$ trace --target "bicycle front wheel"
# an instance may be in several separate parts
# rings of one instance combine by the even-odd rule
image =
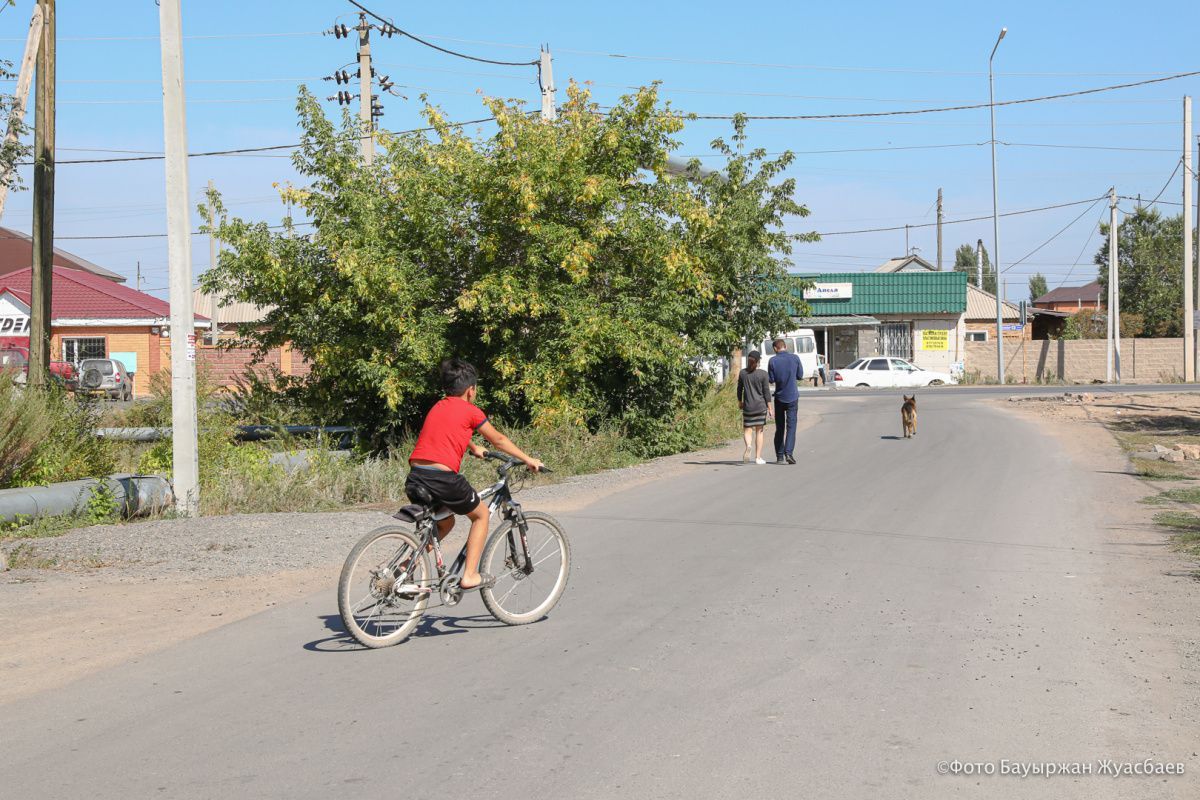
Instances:
[[[486,544],[481,561],[481,571],[496,577],[495,585],[481,591],[481,597],[488,610],[499,620],[510,625],[523,625],[542,619],[557,603],[566,587],[570,564],[570,546],[562,526],[551,516],[538,512],[525,513],[526,530],[526,545],[522,546],[520,529],[511,522],[506,523],[493,533]]]
[[[399,643],[415,629],[427,605],[433,582],[429,560],[415,537],[407,529],[397,526],[386,526],[368,533],[352,549],[342,569],[338,590],[339,611],[347,631],[361,644],[370,648],[379,648]]]

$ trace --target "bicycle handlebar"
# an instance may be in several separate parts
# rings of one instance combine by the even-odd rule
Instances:
[[[521,460],[510,455],[497,451],[485,451],[484,458],[499,461],[504,463],[504,470],[523,464]],[[547,467],[543,466],[538,472],[552,473],[552,470]]]

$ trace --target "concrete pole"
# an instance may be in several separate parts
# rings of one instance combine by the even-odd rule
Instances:
[[[1192,382],[1196,380],[1195,330],[1193,320],[1195,305],[1194,300],[1192,207],[1192,98],[1186,95],[1183,99],[1184,126],[1183,149],[1183,184],[1182,189],[1183,211],[1183,261],[1184,337],[1184,371],[1185,381]]]
[[[1117,223],[1117,197],[1113,187],[1111,198],[1111,218],[1110,222],[1113,233],[1112,240],[1114,245],[1110,253],[1110,273],[1112,277],[1113,293],[1113,304],[1112,309],[1114,340],[1114,378],[1117,383],[1122,382],[1121,367],[1120,301],[1119,254],[1119,233]]]
[[[374,149],[372,106],[372,74],[369,38],[370,27],[364,14],[360,14],[360,23],[357,29],[359,33],[359,46],[358,57],[360,85],[360,104],[359,111],[360,123],[364,130],[364,134],[361,140],[361,149],[364,162],[369,166],[373,163]]]
[[[13,102],[6,135],[6,145],[15,145],[19,139],[18,130],[21,122],[24,118],[27,101],[35,69],[35,64],[40,45],[44,18],[44,13],[41,5],[35,5],[32,16],[24,53],[13,98]],[[11,167],[0,174],[0,217],[2,217],[6,202],[11,171]]]
[[[162,70],[168,247],[172,385],[173,482],[177,514],[195,516],[199,507],[195,357],[196,348],[192,293],[192,271],[183,51],[180,0],[160,0],[160,39]]]
[[[982,239],[978,239],[976,253],[976,287],[983,290],[983,244]]]
[[[938,271],[943,271],[943,190],[939,187],[937,195],[937,267]]]
[[[56,80],[56,25],[54,0],[39,0],[43,15],[43,24],[37,56],[32,233],[32,258],[29,362],[27,380],[30,386],[42,386],[46,384],[49,368],[52,313],[55,164]]]
[[[542,104],[541,111],[541,120],[546,121],[554,121],[557,117],[555,88],[553,74],[552,57],[548,45],[541,48],[539,67],[539,78],[541,85]]]
[[[996,143],[995,126],[993,59],[1000,43],[1006,35],[1007,29],[1002,28],[988,62],[990,120],[991,134],[990,140],[991,148],[993,199],[993,232],[994,236],[992,258],[993,270],[997,277],[996,296],[996,319],[997,335],[996,339],[997,355],[997,374],[999,383],[1003,385],[1005,381],[1005,368],[1003,350],[1002,307],[1001,288],[998,283],[1001,270],[998,229],[998,191],[995,147]]]

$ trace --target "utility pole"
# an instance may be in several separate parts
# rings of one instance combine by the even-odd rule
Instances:
[[[909,235],[909,231],[910,227],[907,223],[905,226],[905,257],[910,256]]]
[[[939,187],[937,195],[937,267],[938,271],[943,271],[943,190]]]
[[[997,351],[997,369],[998,381],[1002,386],[1005,382],[1005,369],[1003,351],[1002,308],[1002,294],[999,279],[1001,267],[998,228],[998,201],[997,172],[995,148],[996,143],[993,62],[994,57],[1000,43],[1006,35],[1007,27],[1002,28],[994,46],[988,63],[991,155],[993,199],[993,247],[992,258],[994,272],[997,278],[996,297]]]
[[[38,0],[43,13],[43,23],[37,55],[32,236],[32,261],[29,363],[27,379],[30,386],[45,386],[49,369],[52,307],[54,195],[56,49],[55,0]]]
[[[25,110],[35,68],[35,64],[41,38],[44,18],[44,13],[41,5],[35,5],[32,16],[16,88],[13,97],[13,103],[8,125],[5,143],[10,146],[18,142],[21,123],[25,115]],[[2,217],[8,192],[8,185],[11,175],[11,169],[6,169],[0,176],[0,217]]]
[[[976,287],[982,290],[984,288],[983,277],[984,244],[981,238],[977,240],[976,259]]]
[[[194,517],[199,507],[195,362],[195,329],[192,298],[192,274],[183,54],[180,0],[160,0],[160,42],[161,46],[168,243],[172,386],[173,486],[178,514]]]
[[[360,14],[360,22],[357,28],[359,36],[358,65],[359,63],[360,102],[359,113],[360,123],[364,130],[361,145],[362,156],[366,165],[370,166],[373,162],[374,154],[373,122],[372,70],[369,38],[370,28],[365,14]]]
[[[140,260],[137,260],[136,265],[136,273],[135,284],[137,291],[141,292],[141,287],[142,279],[140,265]]]
[[[1183,211],[1183,262],[1184,328],[1184,373],[1185,381],[1193,382],[1196,378],[1195,326],[1193,321],[1195,306],[1194,302],[1192,204],[1192,98],[1186,95],[1183,99],[1184,128],[1183,145],[1183,184],[1182,189]]]
[[[557,118],[555,88],[553,76],[552,57],[548,45],[544,45],[541,49],[539,67],[539,80],[542,98],[541,117],[542,121],[553,121]]]
[[[1117,221],[1117,200],[1115,188],[1110,189],[1110,226],[1107,327],[1108,339],[1106,381],[1111,383],[1115,377],[1116,382],[1120,382],[1119,282],[1117,253],[1119,247]]]

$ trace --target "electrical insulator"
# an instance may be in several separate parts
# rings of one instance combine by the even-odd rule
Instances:
[[[344,24],[335,24],[331,30],[336,39],[349,38],[349,28]]]
[[[349,105],[352,101],[352,94],[348,91],[339,91],[337,94],[337,100],[339,105]]]
[[[348,84],[350,81],[349,73],[344,69],[335,72],[333,77],[337,84]]]
[[[384,36],[390,38],[396,33],[398,32],[396,28],[389,24],[385,24],[379,28],[380,33]]]
[[[379,81],[380,89],[385,92],[389,91],[394,87],[394,83],[390,81],[390,77],[386,75],[381,75]]]

